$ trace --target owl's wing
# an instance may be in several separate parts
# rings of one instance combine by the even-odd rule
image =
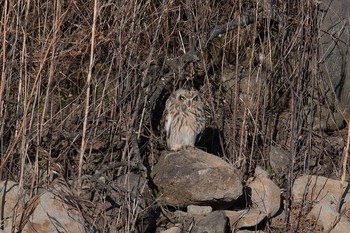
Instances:
[[[170,134],[171,128],[172,117],[171,114],[167,114],[165,118],[164,131],[165,129],[166,134],[166,138],[168,138]]]
[[[203,123],[203,127],[198,128],[198,131],[196,132],[197,136],[196,138],[196,142],[199,142],[204,134],[205,130],[205,120]]]
[[[168,133],[170,129],[170,124],[167,118],[168,114],[169,115],[167,110],[164,110],[164,112],[161,119],[160,124],[161,140],[163,142],[165,142],[167,137],[168,137]]]
[[[197,142],[199,142],[204,134],[205,132],[205,131],[207,120],[210,115],[210,111],[209,106],[205,100],[203,100],[203,115],[196,119],[201,122],[199,122],[200,127],[196,128],[198,129],[196,133],[197,134],[196,141]]]

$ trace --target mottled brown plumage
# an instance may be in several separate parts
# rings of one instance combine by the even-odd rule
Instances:
[[[195,90],[179,89],[172,94],[171,94],[166,103],[165,111],[163,116],[165,121],[164,125],[164,129],[166,134],[166,140],[168,149],[176,151],[186,146],[194,146],[198,135],[204,130],[205,124],[205,115],[204,104],[202,99],[198,91]]]

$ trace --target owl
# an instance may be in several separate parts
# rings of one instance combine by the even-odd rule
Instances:
[[[183,147],[190,146],[194,147],[198,135],[204,130],[206,118],[205,115],[205,105],[198,91],[196,90],[179,89],[171,94],[166,103],[165,111],[163,116],[164,120],[164,129],[166,136],[166,140],[168,149],[175,151],[182,149]]]

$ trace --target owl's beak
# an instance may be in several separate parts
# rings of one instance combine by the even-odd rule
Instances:
[[[186,101],[186,106],[189,107],[191,106],[191,101],[189,100]]]

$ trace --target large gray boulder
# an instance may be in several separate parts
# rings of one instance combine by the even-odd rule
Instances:
[[[28,202],[27,207],[23,213],[22,219],[25,219],[22,223],[24,226],[21,232],[24,233],[43,232],[47,233],[68,232],[81,233],[85,233],[85,221],[79,208],[72,195],[71,191],[65,182],[63,178],[56,178],[51,184],[50,188],[42,193],[34,197]]]
[[[252,207],[258,209],[268,217],[274,217],[280,209],[281,203],[281,190],[273,181],[268,178],[267,172],[263,170],[260,166],[257,166],[255,170],[254,178],[250,178],[247,182],[247,186],[251,191],[251,197]]]
[[[23,209],[25,201],[25,196],[23,190],[20,189],[18,184],[9,180],[4,181],[0,181],[0,196],[1,194],[0,205],[1,212],[0,214],[4,232],[13,232],[17,231],[16,227],[13,228],[16,224],[13,225],[13,221],[19,221],[21,213]]]
[[[344,182],[344,184],[340,181],[321,176],[305,175],[297,178],[293,185],[292,194],[294,205],[301,205],[307,203],[311,203],[312,207],[308,217],[317,220],[317,223],[321,225],[325,232],[338,233],[349,232],[350,226],[350,220],[344,212],[350,208],[350,197],[348,194],[348,182]],[[341,209],[339,212],[339,205]]]
[[[350,32],[349,18],[350,6],[350,0],[323,0],[319,6],[320,14],[319,12],[321,24],[319,32],[320,38],[320,61],[323,72],[332,82],[335,93],[341,105],[342,109],[350,113],[350,94],[349,96],[350,88],[350,58],[349,54],[350,50],[349,44]]]
[[[211,206],[215,208],[220,208],[230,206],[236,199],[242,195],[242,179],[239,171],[225,161],[218,157],[195,148],[189,148],[176,152],[163,152],[158,162],[155,166],[151,174],[153,181],[157,188],[157,200],[162,204],[184,207],[192,204],[199,205]]]

